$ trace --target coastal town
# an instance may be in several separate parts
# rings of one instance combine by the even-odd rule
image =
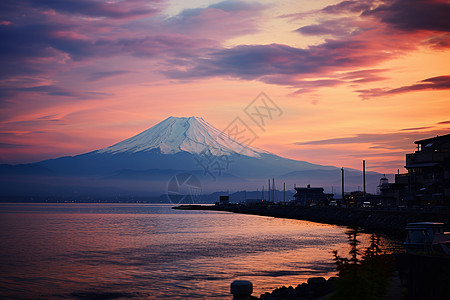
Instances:
[[[354,229],[354,238],[353,253],[358,252],[356,239],[358,230],[363,230],[372,234],[374,250],[367,249],[365,259],[358,262],[355,256],[353,275],[341,271],[339,277],[332,277],[327,280],[322,277],[312,278],[302,285],[278,288],[271,293],[262,294],[260,299],[361,299],[374,292],[374,299],[444,299],[449,292],[445,283],[449,278],[450,235],[443,232],[449,229],[450,221],[450,134],[416,141],[417,149],[414,153],[406,154],[405,173],[397,173],[393,184],[383,175],[377,188],[377,194],[371,194],[361,191],[344,192],[344,170],[342,169],[342,197],[336,200],[333,194],[325,193],[323,187],[295,187],[294,199],[275,202],[268,180],[268,199],[247,199],[243,202],[232,204],[228,195],[222,195],[214,206],[200,205],[184,205],[173,207],[177,209],[198,210],[212,210],[295,219],[347,226]],[[362,271],[367,265],[376,262],[379,266],[385,264],[391,271],[384,275],[369,276],[371,281],[385,280],[381,291],[365,290],[359,294],[350,287],[354,284],[344,285],[345,279]],[[381,255],[381,251],[375,242],[379,233],[383,233],[404,241],[405,250],[387,255]],[[237,280],[231,284],[231,291],[237,299],[252,299],[252,282]],[[362,285],[369,284],[361,280]],[[345,298],[349,295],[356,298]],[[362,178],[364,186],[366,180]]]
[[[304,206],[322,206],[380,208],[419,209],[447,210],[450,204],[450,134],[442,136],[438,136],[416,141],[417,149],[414,153],[406,154],[405,173],[398,172],[395,176],[395,181],[391,183],[385,176],[381,177],[378,185],[376,194],[367,193],[366,190],[364,161],[361,181],[363,186],[363,190],[345,192],[345,171],[342,167],[342,187],[341,197],[336,199],[332,193],[325,193],[323,187],[311,187],[308,183],[307,187],[295,187],[294,199],[275,202],[270,189],[270,179],[268,183],[267,198],[246,199],[242,204],[253,205],[270,205],[274,204]],[[226,205],[230,203],[228,196],[221,196],[216,205]]]

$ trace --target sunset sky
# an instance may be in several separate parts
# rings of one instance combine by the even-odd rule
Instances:
[[[255,1],[109,0],[1,0],[0,5],[0,163],[28,163],[61,156],[79,154],[106,147],[138,133],[171,116],[200,116],[219,129],[223,129],[238,116],[259,135],[252,145],[285,157],[327,165],[361,168],[361,161],[365,158],[369,170],[390,173],[403,172],[406,153],[414,151],[414,140],[450,133],[450,0],[336,1],[271,0]],[[243,110],[263,91],[283,112],[267,122],[263,129],[250,122]]]

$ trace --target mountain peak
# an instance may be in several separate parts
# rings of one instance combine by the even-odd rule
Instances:
[[[201,154],[205,152],[218,156],[225,155],[241,154],[253,157],[260,157],[260,153],[265,153],[264,151],[249,147],[241,144],[213,126],[200,117],[175,117],[171,116],[163,121],[148,129],[130,138],[106,148],[96,151],[99,153],[109,153],[114,154],[127,152],[132,153],[158,149],[165,154],[174,154],[180,152],[188,152],[192,154]]]

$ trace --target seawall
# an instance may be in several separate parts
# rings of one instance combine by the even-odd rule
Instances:
[[[446,211],[408,210],[395,210],[397,209],[384,210],[368,208],[356,208],[322,207],[291,206],[273,205],[250,205],[252,206],[233,204],[220,206],[183,205],[175,208],[179,209],[224,211],[247,214],[275,217],[297,219],[316,222],[346,226],[359,227],[370,232],[376,232],[396,236],[403,239],[405,235],[405,228],[407,223],[416,222],[443,222],[446,226],[446,230],[450,230],[450,214]]]

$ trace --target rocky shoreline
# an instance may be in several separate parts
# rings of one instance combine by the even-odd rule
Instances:
[[[307,283],[298,284],[295,288],[291,286],[288,287],[284,286],[276,289],[271,292],[267,292],[261,295],[258,299],[265,300],[282,300],[299,299],[306,300],[319,299],[324,296],[328,295],[334,291],[338,277],[331,277],[327,280],[323,277],[312,277],[307,280]]]

